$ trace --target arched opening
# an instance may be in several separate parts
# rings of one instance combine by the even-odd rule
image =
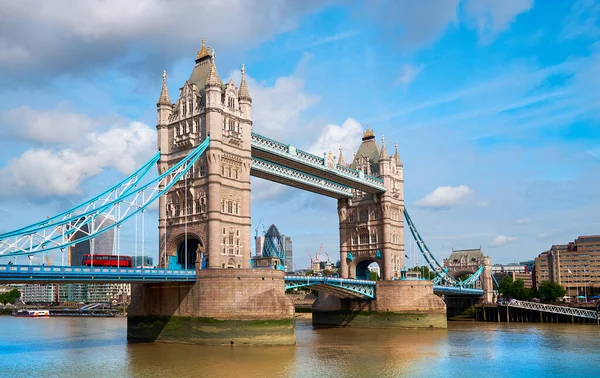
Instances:
[[[466,271],[465,269],[461,269],[461,270],[450,271],[447,273],[453,277],[453,278],[458,279],[464,280],[471,276],[476,271],[468,269]]]
[[[177,264],[183,269],[195,269],[195,265],[197,257],[198,248],[203,246],[200,240],[195,238],[188,238],[186,242],[186,240],[181,241],[177,248]]]
[[[381,276],[381,270],[379,265],[376,261],[372,260],[363,260],[356,265],[355,278],[365,280],[378,280]]]
[[[236,267],[235,264],[235,260],[232,258],[231,257],[228,261],[226,268],[231,269],[232,269]]]

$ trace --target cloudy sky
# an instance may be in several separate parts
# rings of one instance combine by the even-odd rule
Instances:
[[[557,243],[566,243],[580,235],[600,233],[600,121],[600,5],[593,1],[473,0],[443,0],[298,1],[272,0],[171,1],[161,0],[18,1],[0,0],[0,232],[42,219],[93,196],[139,166],[156,152],[156,101],[160,92],[162,69],[167,69],[172,100],[188,77],[203,36],[216,53],[220,77],[239,79],[239,67],[245,62],[253,98],[254,130],[270,137],[320,154],[343,146],[346,158],[351,157],[367,124],[390,143],[397,140],[404,165],[406,206],[422,235],[436,256],[443,259],[453,249],[482,247],[497,263],[528,260]],[[335,259],[339,258],[336,201],[253,178],[252,228],[273,223],[293,238],[297,269],[308,265],[307,248],[314,254],[320,244]],[[156,212],[146,220],[149,253],[157,256]],[[407,234],[406,249],[411,258],[414,244]]]

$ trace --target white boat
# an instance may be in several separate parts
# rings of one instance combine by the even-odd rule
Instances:
[[[18,317],[47,317],[51,316],[49,310],[20,310],[15,313],[13,313],[13,316]]]

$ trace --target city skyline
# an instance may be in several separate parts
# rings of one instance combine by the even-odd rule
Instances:
[[[388,3],[388,15],[361,6],[317,1],[295,6],[288,2],[274,3],[272,14],[257,6],[253,13],[242,8],[232,9],[228,20],[246,20],[237,30],[219,22],[174,28],[160,23],[148,27],[157,15],[143,12],[107,22],[100,18],[73,17],[69,24],[43,6],[39,20],[15,4],[0,19],[13,27],[0,66],[3,70],[0,112],[0,177],[6,184],[0,191],[0,232],[42,219],[94,195],[138,166],[156,151],[155,104],[160,90],[162,69],[166,69],[174,91],[187,78],[202,36],[217,53],[216,61],[223,79],[239,82],[239,63],[245,63],[253,101],[254,131],[320,155],[343,147],[345,156],[351,158],[368,123],[378,139],[397,140],[405,169],[406,206],[433,253],[442,260],[453,249],[482,247],[495,263],[529,260],[556,244],[587,234],[598,234],[598,223],[589,215],[600,209],[595,193],[600,153],[597,101],[593,97],[600,67],[595,12],[600,6],[584,2],[552,4],[529,1],[497,2],[450,1],[426,14],[405,2]],[[339,246],[336,206],[333,200],[253,178],[252,229],[263,218],[287,231],[297,251],[324,249],[337,253]],[[146,251],[157,259],[156,211],[149,213],[146,222]],[[33,23],[45,29],[50,43],[43,47],[18,29]],[[226,4],[200,10],[214,18],[223,17]],[[308,265],[308,256],[297,254],[298,268]],[[93,5],[84,5],[79,11],[92,14]],[[125,231],[123,238],[131,243],[135,237]],[[406,236],[406,252],[411,248],[411,238]]]

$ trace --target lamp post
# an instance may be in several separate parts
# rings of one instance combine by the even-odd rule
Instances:
[[[32,265],[33,255],[28,255],[29,263],[30,267]]]

